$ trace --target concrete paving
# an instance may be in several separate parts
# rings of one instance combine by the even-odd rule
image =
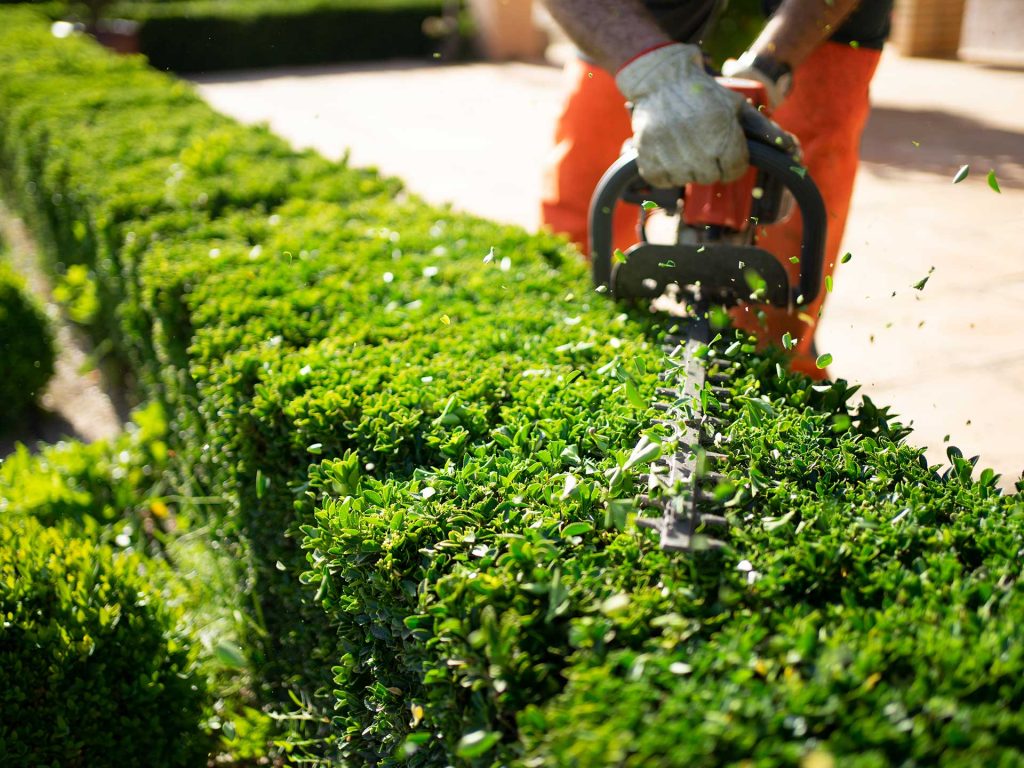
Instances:
[[[1006,488],[1024,471],[1024,135],[1024,72],[954,62],[902,58],[886,52],[873,88],[874,112],[864,138],[861,168],[844,246],[854,258],[840,267],[819,336],[819,349],[833,353],[832,375],[860,383],[876,403],[889,405],[915,428],[914,442],[927,447],[930,460],[944,463],[946,445],[953,444],[1002,473]],[[351,162],[403,177],[411,189],[431,200],[535,230],[538,224],[539,174],[560,100],[560,72],[554,67],[524,64],[398,64],[257,72],[203,78],[197,87],[213,106],[246,122],[263,122],[298,146],[313,147],[334,159],[349,151]],[[954,186],[951,179],[962,164],[970,164],[969,178]],[[995,170],[1002,190],[998,195],[985,183],[988,170]],[[920,292],[912,286],[930,273],[928,284]]]

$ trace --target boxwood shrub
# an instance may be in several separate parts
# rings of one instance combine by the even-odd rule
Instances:
[[[140,21],[139,46],[154,67],[182,72],[195,72],[258,67],[290,66],[398,58],[429,59],[443,44],[426,32],[430,19],[442,17],[443,3],[439,0],[201,0],[184,0],[176,2],[145,2],[122,4],[116,7],[118,14]]]
[[[54,372],[56,350],[53,331],[49,320],[38,300],[29,293],[23,280],[3,259],[3,247],[0,243],[0,356],[3,360],[4,373],[0,378],[0,430],[5,429],[24,416],[26,409],[33,405],[42,393]]]
[[[174,471],[230,507],[217,527],[245,544],[264,641],[265,683],[279,694],[287,687],[312,710],[323,752],[347,764],[726,764],[748,758],[765,765],[816,759],[911,764],[1017,761],[1020,660],[1009,640],[1021,614],[1014,558],[1021,547],[1021,496],[999,494],[994,475],[953,452],[949,471],[928,467],[893,417],[841,382],[813,387],[726,330],[715,357],[738,369],[732,390],[720,404],[718,504],[733,522],[726,551],[669,557],[632,523],[643,464],[639,441],[664,441],[647,406],[667,365],[661,350],[661,320],[593,293],[578,255],[558,241],[424,204],[390,179],[293,151],[264,130],[244,128],[211,112],[186,86],[72,40],[54,41],[27,14],[11,12],[0,28],[0,101],[0,177],[59,263],[86,263],[94,272],[117,347],[139,380],[141,395],[161,401],[170,416]]]
[[[30,517],[0,521],[0,724],[0,751],[11,764],[78,766],[203,766],[209,746],[199,726],[204,695],[186,639],[176,632],[176,612],[147,584],[147,564],[136,556],[117,555],[84,539],[67,538],[55,528],[46,528]]]
[[[392,59],[431,59],[434,54],[451,46],[442,38],[453,34],[461,39],[457,47],[466,48],[465,24],[457,22],[458,28],[450,30],[443,24],[444,0],[120,0],[104,10],[104,17],[138,22],[138,46],[155,68],[190,73],[261,67],[278,67]],[[32,0],[40,12],[55,20],[84,12],[84,4],[56,0]],[[0,0],[1,4],[25,0]]]

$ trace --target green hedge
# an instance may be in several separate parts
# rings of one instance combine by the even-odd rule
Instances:
[[[122,0],[104,11],[105,18],[139,21],[138,42],[141,51],[155,68],[190,73],[237,69],[307,65],[402,58],[429,59],[451,47],[444,41],[443,0]],[[78,6],[53,0],[34,0],[41,11],[55,20],[84,10]],[[469,42],[462,21],[451,33],[460,36],[458,47],[465,49]]]
[[[0,524],[32,520],[74,539],[116,548],[138,566],[136,576],[145,583],[145,597],[174,619],[174,638],[188,653],[190,672],[200,692],[201,717],[192,711],[189,721],[171,722],[187,745],[199,741],[212,750],[210,760],[220,764],[267,755],[270,719],[255,708],[259,703],[252,691],[249,654],[243,648],[247,636],[260,630],[252,616],[245,616],[248,602],[239,585],[244,583],[245,568],[223,537],[211,536],[204,526],[210,519],[210,511],[222,503],[219,498],[197,497],[187,483],[174,483],[168,471],[175,452],[167,446],[167,427],[160,409],[153,404],[132,414],[132,421],[118,437],[86,444],[71,440],[48,446],[37,446],[34,454],[21,445],[0,463]],[[147,653],[145,644],[132,649],[133,637],[121,635],[116,640],[129,652]],[[50,571],[54,588],[59,589],[64,572]],[[111,760],[118,765],[132,764],[112,755]],[[175,607],[169,613],[164,606],[168,602]]]
[[[110,550],[81,539],[67,538],[54,528],[46,528],[31,518],[0,521],[0,699],[0,751],[11,764],[77,766],[204,766],[209,745],[199,726],[204,700],[202,682],[195,674],[192,654],[175,627],[178,615],[148,583],[147,570],[152,567],[136,556],[113,555]]]
[[[0,357],[3,361],[3,373],[0,377],[0,431],[21,419],[42,393],[53,374],[56,354],[54,335],[50,322],[39,302],[28,292],[24,282],[3,259],[3,247],[0,243]]]
[[[349,764],[728,764],[747,757],[764,766],[835,757],[854,764],[1020,763],[1022,660],[1011,638],[1023,615],[1018,582],[1024,498],[998,494],[991,471],[972,479],[972,463],[954,454],[947,475],[928,467],[890,416],[866,400],[853,408],[845,383],[818,386],[777,372],[774,358],[754,355],[748,343],[717,345],[715,354],[740,366],[734,393],[720,407],[725,481],[714,491],[733,524],[726,552],[669,557],[631,522],[642,463],[631,456],[642,434],[659,440],[646,407],[664,367],[658,320],[593,293],[577,255],[557,241],[426,205],[375,174],[332,164],[214,114],[184,86],[74,41],[54,41],[25,14],[7,13],[0,28],[0,75],[0,113],[0,170],[8,191],[60,259],[93,268],[119,349],[148,396],[168,406],[176,471],[205,493],[232,502],[220,525],[245,545],[267,642],[259,649],[268,686],[297,689],[313,723],[329,718],[321,749]]]
[[[260,67],[289,66],[397,58],[430,58],[442,44],[424,32],[424,22],[443,14],[440,0],[389,0],[385,2],[342,0],[235,0],[221,3],[214,0],[194,0],[186,2],[137,4],[125,8],[126,16],[143,22],[139,34],[140,48],[155,68],[184,72],[193,72]]]

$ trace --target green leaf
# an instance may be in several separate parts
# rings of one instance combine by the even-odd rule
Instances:
[[[792,337],[791,333],[787,331],[783,335],[781,340],[783,348],[788,351],[793,349],[796,344],[796,340]]]
[[[572,496],[577,492],[578,484],[578,479],[573,473],[569,473],[565,476],[563,491],[561,495],[561,500],[566,500]]]
[[[795,511],[791,511],[779,517],[774,517],[764,518],[762,522],[763,527],[767,531],[771,531],[786,525],[791,521],[795,514]]]
[[[567,525],[562,531],[562,538],[569,538],[582,535],[593,530],[593,526],[587,522],[578,522]]]
[[[748,268],[744,270],[744,278],[752,293],[759,294],[765,290],[767,286],[767,282],[758,271],[752,268]]]
[[[640,440],[634,448],[629,458],[623,466],[623,470],[628,470],[639,465],[653,460],[659,457],[661,453],[661,445],[652,441],[646,436],[642,436]]]
[[[839,432],[847,431],[850,427],[852,423],[852,419],[847,414],[836,414],[832,420],[832,431]]]
[[[833,290],[833,279],[831,275],[827,275],[825,279],[826,292],[831,293]]]
[[[226,667],[234,669],[240,669],[246,667],[246,660],[243,652],[238,646],[228,642],[223,641],[218,643],[214,650],[215,658]]]
[[[658,208],[659,207],[657,203],[653,201],[649,200],[644,200],[642,203],[642,208],[646,211],[650,211]]]
[[[930,274],[913,285],[913,288],[919,291],[923,290],[925,286],[930,278]]]
[[[610,596],[603,601],[599,607],[600,612],[605,615],[613,615],[621,612],[627,609],[631,602],[629,595],[623,592],[621,592]]]
[[[970,169],[969,165],[965,164],[966,165],[961,166],[955,175],[952,183],[955,184],[959,183],[968,177]]]
[[[637,409],[644,409],[648,408],[648,403],[642,396],[632,379],[627,379],[625,385],[625,389],[628,401]]]
[[[824,369],[833,362],[833,357],[830,353],[825,353],[818,356],[815,363],[818,369]]]
[[[841,258],[841,263],[845,263],[849,262],[852,258],[852,253],[850,252],[846,252]]]
[[[262,499],[269,486],[269,481],[262,471],[258,469],[256,475],[256,491],[257,499]]]
[[[990,170],[987,176],[987,182],[990,188],[997,193],[1002,193],[994,170]]]
[[[494,731],[477,730],[464,735],[459,741],[456,750],[456,755],[461,758],[470,759],[481,757],[491,750],[501,739],[501,733]]]

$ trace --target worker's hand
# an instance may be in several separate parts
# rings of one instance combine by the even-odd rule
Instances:
[[[792,85],[792,77],[788,67],[784,67],[781,75],[777,72],[773,74],[765,71],[758,66],[758,58],[748,50],[737,59],[729,59],[724,62],[722,68],[722,74],[727,77],[742,78],[759,82],[765,87],[769,107],[773,111],[779,108]]]
[[[632,104],[632,125],[640,175],[653,186],[664,188],[695,182],[704,184],[738,179],[748,167],[747,144],[737,116],[746,101],[742,96],[721,86],[704,70],[702,53],[696,46],[674,43],[644,54],[625,65],[615,77],[619,89]]]

